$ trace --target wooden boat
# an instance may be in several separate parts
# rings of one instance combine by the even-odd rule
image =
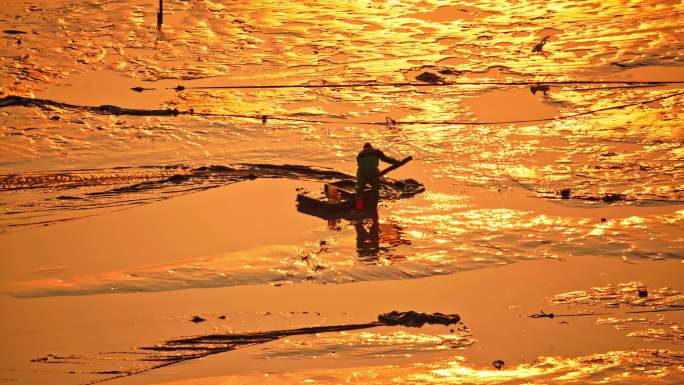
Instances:
[[[297,197],[297,211],[325,219],[336,219],[340,218],[349,219],[356,219],[365,217],[371,215],[377,211],[378,196],[369,188],[365,189],[362,195],[364,204],[362,209],[360,210],[355,207],[356,199],[355,189],[356,181],[351,179],[345,179],[324,184],[323,191],[319,191],[299,190]],[[380,172],[380,177],[410,161],[413,157],[407,157],[396,165],[393,165]]]
[[[300,190],[297,196],[297,211],[325,219],[348,218],[353,218],[360,217],[358,211],[366,211],[355,209],[355,181],[350,179],[341,180],[324,184],[323,191],[316,191]],[[364,209],[374,208],[377,203],[377,198],[369,188],[363,193]]]

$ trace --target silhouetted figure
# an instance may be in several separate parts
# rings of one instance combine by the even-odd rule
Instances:
[[[380,150],[372,147],[371,143],[365,143],[362,150],[357,154],[357,170],[356,179],[357,177],[356,190],[357,208],[363,208],[363,191],[368,183],[371,185],[373,195],[377,201],[380,185],[380,177],[379,164],[380,160],[395,165],[400,164],[400,161],[387,156]]]

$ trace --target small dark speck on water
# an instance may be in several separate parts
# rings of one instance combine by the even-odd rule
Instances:
[[[191,320],[191,322],[196,323],[200,323],[205,321],[207,320],[199,316],[194,316]]]
[[[638,297],[641,298],[646,298],[648,295],[648,293],[646,289],[639,289],[638,292]]]
[[[560,194],[563,199],[570,199],[571,189],[567,188],[560,190]]]
[[[609,203],[613,203],[613,202],[626,200],[626,196],[624,194],[616,193],[612,193],[610,194],[606,194],[602,199],[604,202]]]
[[[496,360],[492,362],[492,365],[496,368],[500,370],[503,369],[504,365],[505,365],[504,361],[500,360]]]

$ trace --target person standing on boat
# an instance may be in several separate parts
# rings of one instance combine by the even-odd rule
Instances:
[[[379,164],[380,160],[393,165],[397,165],[401,163],[399,160],[386,156],[381,150],[375,148],[369,143],[365,143],[362,150],[357,154],[357,166],[356,201],[356,206],[359,210],[363,208],[363,191],[366,185],[370,184],[374,195],[377,199],[379,193],[380,183],[380,177]]]

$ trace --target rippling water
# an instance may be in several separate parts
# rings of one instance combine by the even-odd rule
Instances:
[[[631,352],[618,351],[569,359],[554,357],[541,357],[534,362],[500,370],[469,365],[463,358],[457,357],[427,365],[421,364],[409,367],[386,366],[382,367],[355,368],[351,370],[339,370],[299,372],[292,374],[263,376],[222,377],[201,379],[197,381],[177,382],[179,384],[219,383],[223,381],[239,384],[264,383],[297,383],[304,382],[326,384],[346,382],[358,382],[366,384],[381,384],[392,382],[419,384],[534,384],[556,383],[577,384],[601,384],[605,383],[640,384],[647,378],[654,384],[669,384],[677,380],[678,371],[675,367],[682,357],[667,351],[658,351],[640,350]],[[170,385],[175,382],[163,383]]]
[[[349,269],[346,260],[358,245],[359,227],[345,222],[329,235],[342,261],[321,257],[331,268],[340,262],[348,272],[334,281],[438,274],[531,258],[600,254],[625,258],[680,258],[684,251],[682,202],[684,198],[681,93],[680,84],[552,84],[558,80],[683,81],[681,16],[684,10],[680,2],[477,2],[456,6],[443,2],[380,1],[326,4],[254,2],[168,2],[162,32],[155,30],[153,8],[124,2],[51,2],[47,4],[15,1],[2,11],[2,94],[32,96],[80,105],[106,105],[143,109],[176,108],[178,116],[139,116],[50,105],[2,108],[3,220],[4,229],[77,217],[89,209],[125,206],[155,201],[160,191],[170,192],[163,182],[201,165],[252,162],[277,164],[285,162],[350,169],[359,144],[368,139],[391,154],[412,154],[419,164],[411,167],[412,176],[428,184],[427,194],[383,208],[376,267],[363,263]],[[206,88],[222,86],[420,82],[426,71],[439,81],[469,84],[427,87],[363,87],[244,89]],[[612,207],[645,207],[598,222],[587,208]],[[509,196],[526,197],[522,207],[480,204],[479,196],[504,202]],[[266,282],[289,278],[272,273],[284,260],[276,256],[264,273]],[[227,266],[206,271],[210,275],[234,271],[236,264],[226,259]],[[531,86],[479,85],[483,82],[531,82]],[[206,185],[207,180],[182,180],[189,190]],[[141,183],[160,187],[131,194],[130,187]],[[543,210],[531,210],[542,200],[556,206]],[[388,116],[397,124],[367,124],[384,122]],[[572,199],[561,200],[561,189]]]
[[[384,203],[375,237],[366,248],[373,222],[330,222],[323,249],[319,237],[306,244],[270,247],[152,266],[142,263],[127,270],[74,278],[12,283],[6,290],[17,296],[81,295],[116,291],[151,291],[257,283],[281,284],[296,281],[341,282],[430,276],[539,258],[561,259],[579,255],[601,255],[632,260],[682,259],[684,252],[684,138],[681,84],[669,81],[684,81],[684,7],[681,1],[473,1],[456,5],[448,1],[277,2],[273,1],[166,1],[163,31],[156,31],[155,5],[125,1],[11,1],[0,10],[0,96],[34,97],[83,106],[111,105],[133,109],[177,109],[178,116],[142,116],[62,105],[7,106],[0,102],[0,187],[1,231],[11,231],[78,218],[99,210],[132,206],[241,180],[223,176],[197,177],[205,165],[292,164],[332,168],[350,173],[360,144],[368,140],[392,155],[412,155],[411,177],[424,183],[428,191],[411,199]],[[240,85],[338,85],[334,87],[228,88]],[[440,373],[437,368],[415,382],[435,382]],[[277,175],[285,178],[322,180],[329,176]],[[632,360],[634,354],[616,353],[605,360]],[[415,83],[423,86],[363,86],[389,83]],[[601,81],[650,81],[658,84],[605,83]],[[242,265],[258,257],[248,275]],[[445,363],[447,370],[472,370]],[[565,362],[553,361],[552,368],[564,367]],[[559,83],[581,80],[597,83]]]

